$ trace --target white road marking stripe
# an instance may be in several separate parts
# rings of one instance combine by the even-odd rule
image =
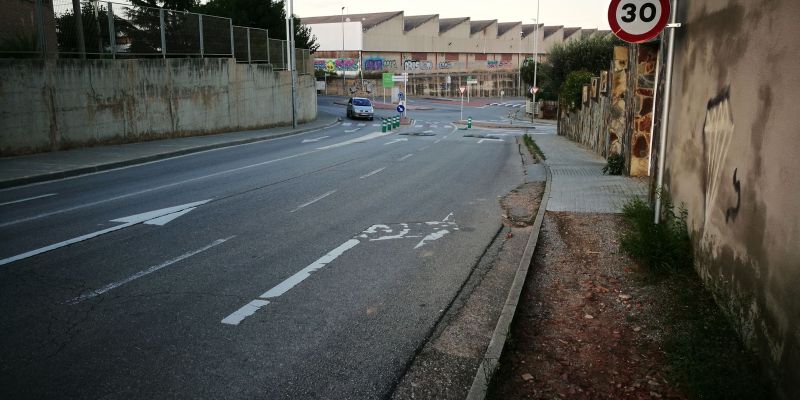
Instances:
[[[345,122],[341,124],[344,126],[350,126],[353,124],[349,122]]]
[[[366,126],[366,124],[364,123],[358,123],[357,126],[362,127]]]
[[[434,142],[436,144],[440,143],[443,139],[439,139]]]
[[[347,130],[343,131],[346,133],[350,133],[355,132],[361,129],[362,128],[354,128],[356,129]]]
[[[312,139],[306,139],[302,140],[301,144],[317,142],[324,139],[330,137],[328,136],[324,136],[320,137]]]
[[[373,124],[370,126],[374,127],[378,127],[381,125],[379,124]]]
[[[408,154],[404,156],[397,160],[399,161],[403,161],[413,156],[413,152],[412,154]]]
[[[450,233],[448,229],[443,229],[425,236],[414,248],[415,249],[419,248],[425,245],[427,243],[425,242],[433,241],[437,240],[449,233]]]
[[[224,324],[237,325],[246,318],[252,315],[259,309],[270,303],[266,300],[281,296],[306,279],[313,273],[325,267],[348,250],[360,243],[360,240],[353,238],[342,244],[299,271],[293,275],[261,295],[257,299],[252,301],[235,312],[220,321]]]
[[[341,147],[355,143],[362,142],[376,138],[392,134],[391,132],[375,132],[359,137],[342,142],[322,147],[321,147],[316,150],[327,150],[333,148]]]
[[[422,133],[433,133],[433,130],[427,130]]]
[[[233,325],[237,325],[243,320],[248,317],[252,315],[259,309],[269,304],[271,302],[264,300],[257,300],[252,301],[239,309],[222,320],[221,323],[226,324]]]
[[[420,148],[419,147],[419,151],[427,150],[426,149],[430,146],[424,146]]]
[[[293,213],[300,210],[301,209],[321,200],[327,197],[336,192],[336,190],[333,190],[326,193],[315,198],[308,202],[302,204],[289,213]]]
[[[382,168],[377,169],[366,174],[360,177],[360,179],[363,179],[372,176],[381,172],[386,169],[386,167],[382,167]]]
[[[235,237],[235,235],[224,239],[219,239],[204,247],[187,253],[157,265],[152,266],[133,275],[123,280],[109,284],[101,288],[83,294],[68,301],[67,304],[75,304],[98,296],[142,277],[150,274],[200,253],[204,252],[225,242]]]
[[[333,145],[318,149],[300,153],[284,157],[222,171],[214,173],[154,187],[93,202],[85,203],[75,206],[12,221],[0,224],[0,228],[56,215],[102,204],[160,190],[169,188],[183,184],[223,175],[286,160],[312,154],[337,145]]]
[[[485,142],[483,141],[496,142],[505,142],[501,139],[494,139],[487,138],[483,139],[480,139],[477,143],[479,144]]]
[[[57,193],[50,193],[52,194],[47,194],[39,196],[32,197],[18,200],[6,202],[4,203],[0,203],[0,206],[10,205],[13,204],[25,202],[38,199],[49,197],[57,195]]]

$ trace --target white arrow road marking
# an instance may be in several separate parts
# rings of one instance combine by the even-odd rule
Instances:
[[[142,277],[150,274],[188,258],[200,253],[204,252],[225,242],[235,237],[235,235],[224,239],[219,239],[204,247],[187,253],[157,265],[152,266],[120,281],[109,284],[101,288],[83,294],[66,302],[68,304],[73,305],[98,296]]]
[[[301,143],[301,144],[317,142],[321,140],[330,137],[328,136],[324,136],[320,137],[312,139],[304,139]]]
[[[360,179],[364,179],[368,177],[372,176],[381,172],[386,169],[386,167],[382,167],[382,168],[377,169],[366,174],[360,177]]]
[[[13,204],[25,202],[38,199],[49,197],[57,195],[57,193],[50,193],[52,194],[47,194],[28,198],[2,203],[0,203],[0,206],[10,205]]]
[[[296,208],[293,210],[289,213],[293,213],[300,210],[301,209],[321,200],[335,193],[336,191],[337,190],[332,190],[313,199],[307,202],[300,205]]]
[[[111,222],[123,222],[123,224],[108,228],[47,246],[14,256],[0,260],[0,266],[31,257],[87,240],[141,223],[158,225],[162,225],[195,208],[212,200],[210,199],[202,201],[195,202],[134,215],[113,220]],[[176,213],[180,215],[172,217]]]
[[[384,144],[384,145],[388,145],[400,142],[407,141],[409,140],[406,138],[399,138],[390,141]]]
[[[404,156],[397,160],[399,161],[403,161],[413,156],[415,154],[411,153],[413,154],[408,154]]]
[[[456,232],[459,228],[456,223],[450,220],[453,216],[452,212],[442,221],[437,221],[408,224],[410,223],[392,224],[397,230],[397,234],[392,226],[383,224],[377,224],[370,227],[358,235],[350,239],[283,281],[221,320],[221,323],[229,325],[239,325],[242,321],[270,303],[296,286],[316,272],[327,266],[347,251],[353,248],[361,242],[369,242],[410,238],[420,238],[421,234],[409,235],[413,230],[428,231],[433,228],[438,230],[424,237],[415,249],[420,247],[426,243],[441,238],[452,230]]]

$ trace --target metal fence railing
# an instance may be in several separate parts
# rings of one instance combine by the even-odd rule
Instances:
[[[220,17],[182,11],[95,0],[79,0],[80,12],[75,12],[73,0],[34,0],[30,2],[20,2],[19,10],[12,10],[24,16],[19,27],[0,29],[0,57],[93,58],[107,59],[160,57],[164,58],[181,57],[232,57],[243,63],[270,63],[275,70],[287,69],[287,41],[270,38],[267,30],[257,28],[234,26],[229,18]],[[298,73],[313,73],[309,50],[296,48]]]

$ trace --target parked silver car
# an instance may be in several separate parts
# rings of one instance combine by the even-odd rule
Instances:
[[[347,107],[347,118],[367,118],[372,121],[374,117],[374,109],[370,100],[365,98],[356,97],[352,97],[348,100]]]

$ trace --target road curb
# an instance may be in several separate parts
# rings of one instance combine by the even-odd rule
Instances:
[[[280,138],[305,133],[316,130],[325,129],[335,125],[341,122],[336,117],[332,122],[318,126],[305,128],[266,136],[228,141],[230,142],[217,143],[161,153],[151,155],[127,160],[112,162],[104,164],[78,168],[69,170],[11,179],[4,181],[0,181],[0,189],[60,179],[98,172],[170,158],[205,151]]]
[[[545,190],[540,203],[532,230],[507,298],[485,354],[477,370],[470,389],[466,398],[468,400],[485,400],[493,377],[497,369],[502,352],[509,335],[510,328],[529,269],[538,240],[551,190],[552,176],[549,166],[543,162],[547,174]]]

